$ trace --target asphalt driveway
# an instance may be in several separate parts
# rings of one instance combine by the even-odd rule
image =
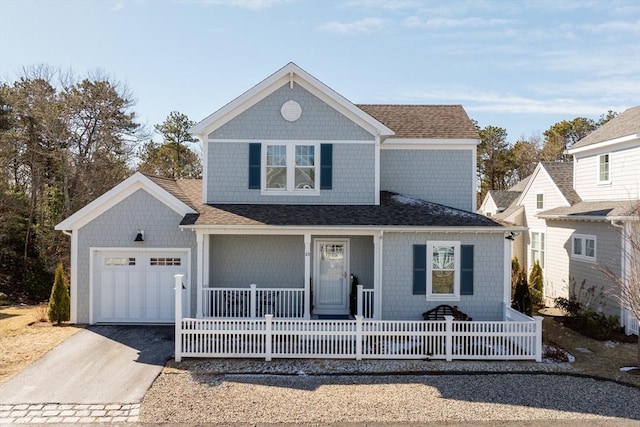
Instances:
[[[139,403],[154,380],[161,371],[166,361],[173,356],[174,346],[173,326],[91,326],[80,331],[56,347],[42,358],[12,378],[0,385],[0,405],[35,403],[83,404],[116,402],[121,403]]]

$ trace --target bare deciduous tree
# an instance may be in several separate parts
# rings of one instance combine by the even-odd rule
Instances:
[[[618,298],[621,305],[629,310],[638,319],[640,319],[640,221],[626,221],[620,225],[623,234],[622,255],[622,259],[623,263],[620,274],[613,271],[607,266],[601,263],[597,264],[596,268],[603,272],[615,285],[619,292]],[[637,204],[632,213],[637,217],[640,212],[640,204]],[[638,367],[640,370],[640,338],[638,344]]]

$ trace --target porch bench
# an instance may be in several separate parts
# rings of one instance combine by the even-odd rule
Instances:
[[[423,320],[445,320],[444,316],[448,315],[453,316],[454,320],[470,321],[473,319],[465,313],[459,310],[458,306],[453,306],[442,304],[426,312],[422,313]]]

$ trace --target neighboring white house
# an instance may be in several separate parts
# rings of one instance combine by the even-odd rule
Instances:
[[[572,146],[567,152],[574,157],[572,163],[559,163],[541,162],[536,168],[518,199],[502,213],[495,214],[493,218],[528,227],[528,232],[517,237],[514,246],[514,254],[528,271],[536,260],[540,262],[545,275],[545,298],[550,305],[557,296],[567,297],[573,282],[578,287],[572,290],[580,295],[580,285],[584,281],[583,298],[587,288],[595,286],[596,294],[603,292],[606,296],[598,299],[596,308],[608,314],[620,316],[627,329],[637,332],[637,322],[630,319],[629,314],[619,303],[613,283],[596,267],[603,264],[622,277],[626,275],[629,267],[624,265],[622,248],[629,246],[626,240],[633,224],[639,222],[640,190],[640,106],[627,110]]]

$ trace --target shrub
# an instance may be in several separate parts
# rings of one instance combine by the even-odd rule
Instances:
[[[9,305],[9,303],[10,303],[7,295],[1,292],[0,293],[0,306],[5,305]]]
[[[543,304],[543,288],[544,284],[543,273],[542,269],[538,261],[536,261],[531,270],[529,278],[530,292],[532,299],[532,304]]]
[[[59,264],[55,273],[55,277],[50,299],[49,308],[49,320],[53,323],[60,324],[61,322],[70,320],[70,299],[68,289],[64,275],[62,264]]]
[[[591,286],[586,286],[586,279],[582,281],[579,287],[576,284],[575,279],[572,278],[570,287],[569,298],[559,297],[554,300],[555,307],[562,309],[566,313],[567,317],[566,321],[567,325],[581,334],[594,339],[603,340],[607,338],[614,330],[618,328],[619,320],[617,316],[607,316],[597,311],[593,307],[602,307],[604,304],[604,292],[597,289],[595,285]]]
[[[526,275],[525,271],[520,271],[518,275],[514,298],[512,302],[512,308],[530,316],[532,313],[532,308],[530,292]]]
[[[520,267],[519,262],[517,257],[514,257],[511,262],[511,299],[513,300],[515,296],[515,290],[520,270]]]

